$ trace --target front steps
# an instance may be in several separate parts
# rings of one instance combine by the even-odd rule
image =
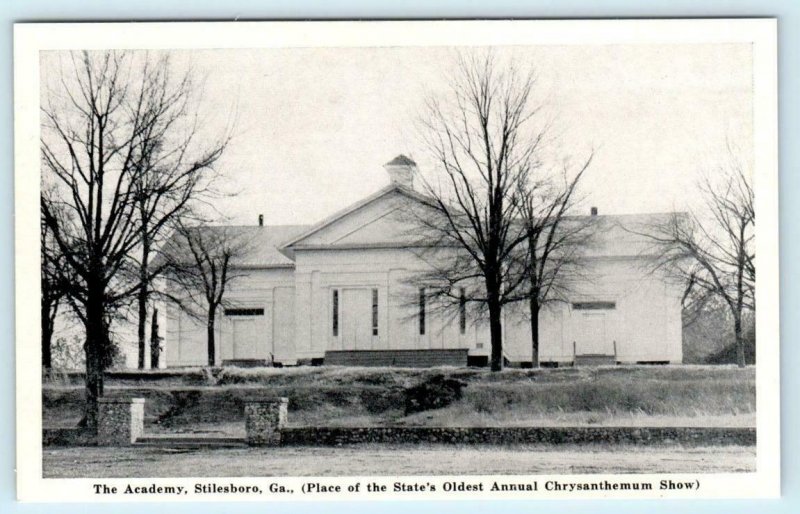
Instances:
[[[467,366],[468,349],[434,349],[432,350],[379,350],[329,351],[325,353],[324,365],[357,366],[427,367],[442,366]]]
[[[399,367],[412,367],[416,368],[440,366],[456,366],[460,367],[477,364],[469,361],[467,349],[441,349],[439,350],[374,350],[330,351],[326,352],[323,364],[328,365],[376,367],[380,366]],[[616,355],[600,354],[579,354],[574,356],[573,366],[594,366],[617,365]],[[509,362],[508,359],[504,359],[506,367],[514,368],[518,367],[525,368],[530,367],[530,363],[520,362]],[[480,364],[488,366],[488,358]]]
[[[617,364],[615,355],[595,354],[574,355],[574,366],[590,366],[613,365]]]
[[[222,366],[246,367],[248,368],[259,367],[263,367],[267,366],[271,364],[269,360],[263,359],[231,359],[227,360],[222,360]]]

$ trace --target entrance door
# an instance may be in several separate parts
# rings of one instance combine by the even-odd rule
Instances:
[[[590,313],[582,313],[579,323],[579,328],[576,341],[576,353],[580,355],[590,354],[595,355],[607,355],[611,354],[608,342],[606,336],[606,313],[602,312],[592,312]]]
[[[236,360],[263,358],[263,356],[259,355],[258,346],[259,333],[256,318],[244,318],[240,319],[233,319],[233,358]]]
[[[366,350],[371,349],[372,343],[371,311],[372,307],[371,289],[342,289],[340,338],[342,339],[342,349],[347,350]]]

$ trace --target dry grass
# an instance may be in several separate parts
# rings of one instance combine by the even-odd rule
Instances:
[[[484,368],[468,368],[447,366],[431,368],[386,368],[331,366],[310,367],[306,366],[283,368],[241,368],[233,367],[211,370],[198,368],[112,372],[107,380],[108,385],[142,387],[148,384],[156,384],[161,387],[240,385],[244,384],[265,386],[310,384],[331,386],[355,384],[391,386],[408,386],[422,381],[435,374],[441,374],[471,383],[515,383],[521,381],[535,381],[541,383],[556,383],[598,379],[605,377],[627,377],[649,380],[681,381],[697,379],[721,380],[746,378],[754,379],[756,367],[750,366],[742,370],[730,365],[678,365],[652,366],[621,366],[545,369],[506,369],[498,373],[493,373]],[[79,386],[83,382],[79,374],[60,372],[56,370],[50,373],[44,380],[47,387]]]
[[[729,366],[627,366],[538,370],[508,370],[492,374],[489,370],[445,367],[430,369],[323,367],[238,369],[226,368],[215,373],[188,371],[184,382],[180,373],[154,373],[159,379],[154,383],[130,378],[110,380],[106,391],[110,394],[146,397],[146,418],[152,427],[164,426],[175,430],[203,425],[242,423],[242,401],[249,396],[287,396],[290,400],[290,423],[294,425],[367,426],[390,425],[443,426],[556,426],[579,425],[684,426],[755,426],[755,369]],[[403,390],[435,375],[441,374],[464,382],[463,398],[446,408],[405,416]],[[80,418],[83,392],[79,385],[48,384],[44,393],[44,421],[49,426],[74,424]]]

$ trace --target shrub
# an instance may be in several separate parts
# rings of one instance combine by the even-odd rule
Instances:
[[[187,412],[194,409],[200,402],[202,393],[199,390],[171,391],[172,401],[169,408],[158,416],[156,423],[160,423],[168,425],[174,423],[177,418]]]
[[[464,382],[450,378],[446,378],[442,374],[431,376],[428,380],[415,386],[408,388],[404,391],[405,403],[405,415],[427,410],[436,409],[445,407],[462,398],[462,389],[466,385]]]
[[[732,364],[737,362],[737,354],[736,343],[729,345],[710,355],[706,359],[707,364]],[[745,339],[744,343],[745,359],[746,364],[751,365],[755,364],[756,360],[756,354],[755,341],[752,339]]]
[[[359,393],[361,403],[365,411],[371,414],[380,414],[394,410],[399,410],[403,407],[405,399],[404,390],[395,387],[391,388],[386,388],[370,387],[368,388],[362,388]]]

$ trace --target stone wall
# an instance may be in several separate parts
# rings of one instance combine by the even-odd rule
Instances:
[[[429,427],[369,427],[365,428],[331,427],[324,428],[304,427],[300,428],[286,428],[282,431],[281,445],[333,446],[347,444],[372,443],[388,444],[397,443],[492,444],[580,444],[594,443],[655,445],[660,444],[677,444],[693,446],[714,445],[738,445],[751,446],[756,444],[756,432],[754,428],[661,427],[651,428],[621,427],[481,427],[459,428]]]

